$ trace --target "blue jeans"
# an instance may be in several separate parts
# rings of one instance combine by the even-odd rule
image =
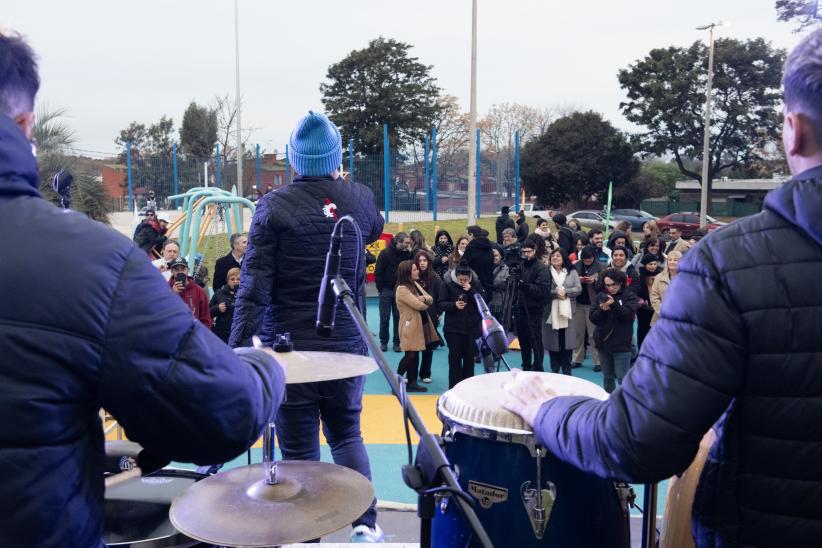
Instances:
[[[600,360],[604,378],[604,389],[609,393],[613,392],[616,387],[615,379],[621,384],[631,365],[631,352],[611,352],[603,349],[599,349]]]
[[[393,316],[393,341],[395,345],[400,345],[400,341],[398,332],[399,318],[399,313],[395,299],[395,289],[383,289],[379,294],[379,307],[380,321],[379,338],[381,343],[387,345],[389,341],[389,321]]]
[[[361,376],[352,378],[330,381],[287,385],[286,398],[279,409],[276,425],[278,442],[284,459],[320,461],[319,428],[320,422],[329,445],[334,462],[354,470],[371,479],[370,463],[361,434],[360,419],[365,378]],[[368,510],[351,525],[364,525],[374,529],[377,514],[375,498]]]

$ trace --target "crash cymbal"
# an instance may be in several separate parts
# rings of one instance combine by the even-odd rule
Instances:
[[[374,492],[369,480],[357,472],[347,468],[329,463],[306,461],[282,461],[278,463],[280,483],[269,487],[264,480],[264,463],[234,469],[211,476],[194,484],[175,500],[170,511],[170,518],[173,525],[186,536],[211,544],[230,546],[272,546],[299,542],[327,535],[344,527],[363,514],[373,500]]]
[[[276,359],[286,365],[286,384],[293,384],[324,381],[355,377],[371,373],[379,368],[372,357],[354,354],[333,352],[309,351],[293,351],[276,353]]]

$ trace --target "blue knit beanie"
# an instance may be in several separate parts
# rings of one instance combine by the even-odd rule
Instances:
[[[342,156],[340,131],[324,114],[309,111],[309,114],[301,119],[291,134],[289,141],[288,159],[296,172],[303,176],[323,176],[328,175],[340,167]]]

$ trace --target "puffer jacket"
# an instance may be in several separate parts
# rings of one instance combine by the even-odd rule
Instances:
[[[142,251],[123,235],[76,212],[61,210],[43,199],[38,191],[38,169],[25,136],[10,119],[0,115],[0,270],[0,278],[7,289],[0,312],[0,489],[0,547],[102,546],[103,520],[103,432],[98,413],[102,406],[117,419],[128,437],[159,459],[212,464],[233,459],[255,441],[264,426],[276,412],[284,390],[284,373],[269,355],[250,349],[239,357],[193,317],[190,310],[170,288]]]
[[[767,195],[762,212],[713,231],[683,256],[665,297],[659,320],[647,336],[634,366],[610,398],[602,402],[576,397],[558,397],[542,405],[535,422],[537,437],[553,454],[593,474],[640,483],[655,482],[681,472],[692,462],[703,434],[712,426],[718,434],[702,473],[693,506],[692,528],[697,546],[818,546],[822,537],[822,383],[822,336],[822,284],[808,283],[809,275],[822,269],[822,166],[805,172]]]
[[[475,237],[466,247],[463,258],[477,275],[479,280],[483,287],[487,298],[491,299],[493,294],[494,266],[493,250],[494,246],[487,237]]]
[[[472,271],[469,291],[465,291],[458,283],[455,270],[451,270],[447,274],[439,299],[438,309],[444,312],[445,316],[443,333],[454,333],[478,337],[481,332],[481,317],[473,294],[478,293],[484,298],[483,288],[476,275]],[[460,311],[456,306],[456,301],[463,296],[467,306]]]
[[[249,233],[249,242],[242,264],[242,276],[235,303],[235,313],[230,341],[231,346],[249,346],[253,335],[258,334],[264,342],[272,343],[276,333],[290,333],[296,349],[366,354],[366,348],[353,321],[341,305],[336,315],[336,327],[329,338],[318,337],[315,328],[318,297],[331,235],[336,219],[350,214],[359,225],[362,236],[361,241],[350,224],[343,225],[340,272],[352,290],[364,294],[365,267],[364,246],[379,239],[383,226],[383,218],[377,210],[372,192],[362,185],[328,177],[299,177],[291,184],[264,195],[258,202]],[[355,272],[357,260],[360,270]]]
[[[236,294],[236,290],[232,290],[227,283],[214,293],[210,302],[210,312],[213,323],[212,331],[222,340],[227,343],[229,339],[234,314]],[[220,312],[219,307],[220,303],[224,303],[226,307],[224,312]]]

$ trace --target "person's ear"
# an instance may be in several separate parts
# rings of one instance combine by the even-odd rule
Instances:
[[[783,119],[783,143],[786,156],[797,156],[801,148],[801,138],[798,126],[799,124],[799,118],[797,113],[789,112],[785,112]]]
[[[33,128],[35,121],[35,114],[32,112],[27,112],[16,117],[14,121],[25,135],[27,140],[31,140]]]

